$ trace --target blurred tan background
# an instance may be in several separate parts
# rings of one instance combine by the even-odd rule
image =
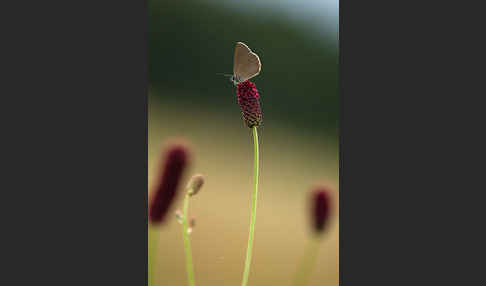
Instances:
[[[339,106],[338,0],[283,1],[267,0],[235,1],[201,0],[171,1],[149,0],[148,34],[149,66],[149,166],[148,183],[152,186],[164,143],[175,137],[183,137],[191,144],[193,151],[193,163],[187,177],[199,172],[206,176],[206,182],[200,194],[192,198],[190,204],[190,215],[196,217],[197,223],[191,238],[195,271],[196,285],[206,286],[241,285],[250,221],[253,167],[253,143],[250,130],[244,125],[236,98],[235,88],[229,80],[216,73],[231,73],[235,42],[244,41],[262,60],[262,71],[253,81],[260,92],[264,124],[259,128],[260,144],[260,184],[253,257],[249,285],[290,285],[310,234],[309,224],[308,193],[313,185],[321,183],[333,189],[333,216],[329,230],[321,245],[310,285],[338,286],[339,264],[339,220],[338,216],[339,164],[338,148]],[[177,223],[173,214],[177,208],[182,208],[181,194],[172,210],[171,218],[161,230],[158,256],[157,285],[187,285],[181,225]]]
[[[241,281],[247,243],[252,191],[253,153],[250,129],[245,127],[235,102],[234,115],[223,117],[201,109],[187,106],[183,114],[171,105],[164,105],[150,96],[149,121],[149,186],[151,186],[162,153],[161,148],[164,142],[173,137],[182,136],[190,142],[193,150],[193,162],[189,176],[197,172],[206,175],[206,182],[201,192],[190,200],[190,215],[196,217],[197,224],[191,236],[197,285],[239,285]],[[338,149],[335,141],[292,133],[283,127],[265,126],[260,129],[261,158],[260,188],[255,235],[254,253],[249,285],[290,285],[298,262],[302,256],[309,234],[308,192],[313,184],[322,183],[333,188],[333,216],[328,233],[321,246],[311,285],[338,286],[339,243],[338,202]],[[158,285],[187,285],[181,226],[172,214],[170,220],[161,230],[159,250]],[[171,211],[182,208],[182,194]]]

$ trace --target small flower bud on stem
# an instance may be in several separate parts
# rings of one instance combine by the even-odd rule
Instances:
[[[204,176],[199,174],[197,174],[192,177],[187,186],[189,196],[191,196],[195,195],[199,192],[202,187],[204,183]]]

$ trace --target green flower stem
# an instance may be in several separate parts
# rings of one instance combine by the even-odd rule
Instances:
[[[318,237],[312,237],[308,242],[304,252],[304,255],[298,268],[296,274],[294,281],[293,286],[301,286],[308,285],[311,275],[315,265],[318,253],[320,243]]]
[[[183,218],[183,234],[184,244],[186,259],[186,266],[189,284],[190,286],[194,286],[195,285],[194,278],[192,258],[192,254],[188,231],[189,227],[188,213],[189,199],[190,198],[189,194],[192,190],[188,190],[187,195],[186,193],[184,201]]]
[[[149,224],[148,229],[148,286],[153,286],[155,282],[155,271],[156,259],[157,255],[158,237],[158,228],[155,227]]]
[[[259,167],[259,148],[257,127],[255,125],[252,129],[254,145],[254,191],[252,201],[252,210],[249,234],[248,244],[246,256],[245,266],[242,283],[242,286],[247,286],[248,280],[250,270],[252,251],[253,246],[254,234],[256,216],[258,193],[258,189]]]

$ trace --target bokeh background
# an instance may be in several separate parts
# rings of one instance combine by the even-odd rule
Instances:
[[[191,238],[197,285],[239,285],[241,281],[247,244],[252,190],[253,152],[251,133],[242,120],[233,84],[218,72],[232,74],[234,45],[238,41],[245,42],[262,60],[261,74],[252,79],[260,93],[263,112],[263,126],[259,128],[261,155],[260,191],[256,225],[254,250],[249,285],[290,285],[310,234],[308,200],[311,186],[324,183],[333,190],[333,216],[320,248],[310,285],[338,286],[339,280],[339,180],[338,132],[339,106],[338,0],[308,1],[275,0],[225,1],[173,1],[149,0],[148,34],[149,64],[149,117],[148,176],[149,190],[154,182],[164,143],[173,138],[183,138],[190,143],[193,151],[192,166],[186,177],[199,172],[206,176],[206,183],[201,193],[191,199],[190,212],[198,221]],[[156,285],[187,285],[181,227],[172,216],[160,230],[160,234]],[[183,207],[181,194],[172,210]]]

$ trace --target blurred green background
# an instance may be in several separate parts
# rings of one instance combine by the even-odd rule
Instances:
[[[252,166],[253,150],[251,133],[242,120],[233,84],[225,77],[216,73],[232,73],[234,45],[238,41],[245,42],[261,58],[262,68],[261,74],[252,79],[260,92],[263,115],[263,126],[259,128],[261,155],[260,192],[255,237],[254,253],[249,285],[289,285],[309,237],[308,192],[313,185],[321,183],[333,188],[334,208],[329,230],[321,246],[311,285],[338,285],[339,243],[338,195],[339,183],[338,129],[339,123],[338,8],[337,1],[211,1],[150,1],[149,6],[148,30],[149,68],[149,188],[154,181],[164,142],[176,137],[183,137],[190,143],[193,150],[193,159],[189,176],[196,172],[204,174],[207,180],[203,190],[191,200],[190,212],[198,221],[192,237],[193,255],[197,285],[237,285],[241,283],[248,233],[252,188]],[[172,218],[160,230],[159,262],[156,285],[187,285],[181,226]],[[181,208],[182,200],[180,195],[173,209]]]

